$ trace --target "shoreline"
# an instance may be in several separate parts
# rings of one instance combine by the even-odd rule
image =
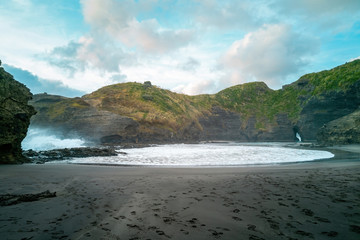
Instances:
[[[0,193],[5,194],[32,194],[47,191],[56,192],[56,197],[32,202],[25,202],[10,206],[0,206],[0,234],[7,239],[198,239],[348,239],[358,239],[360,235],[360,167],[360,160],[353,152],[348,155],[341,151],[335,159],[268,166],[244,167],[186,168],[115,167],[92,165],[60,164],[46,164],[0,165]]]
[[[94,165],[114,167],[151,167],[155,168],[160,167],[160,168],[167,167],[201,168],[224,167],[249,167],[276,166],[286,164],[295,164],[305,162],[327,161],[331,160],[352,159],[360,159],[360,144],[339,145],[331,146],[320,146],[316,145],[312,142],[245,142],[223,141],[201,141],[203,142],[191,143],[180,143],[160,144],[132,147],[130,148],[144,148],[156,146],[180,144],[215,144],[219,143],[224,144],[237,144],[247,146],[274,146],[277,144],[284,148],[299,149],[299,150],[326,151],[332,153],[335,157],[327,158],[322,158],[310,160],[306,160],[297,162],[269,163],[244,164],[222,165],[166,165],[156,164],[152,165],[142,164],[133,164],[101,163],[68,163],[66,164],[89,165]],[[113,150],[117,149],[118,154],[127,154],[127,153],[119,150],[130,149],[128,148],[120,148],[120,146],[113,146],[112,148],[108,149],[109,145],[104,148],[100,147],[90,147],[70,148],[47,150],[40,151],[26,150],[22,151],[29,155],[32,161],[28,164],[43,164],[47,163],[54,164],[63,164],[60,162],[64,162],[75,159],[90,157],[97,157],[97,155],[92,155],[86,152],[89,156],[67,156],[72,149],[77,151],[83,149],[94,149],[97,151],[102,150]],[[34,154],[30,156],[27,152],[35,153],[38,155],[45,155],[38,159],[32,158]],[[53,156],[55,151],[60,156],[55,156],[60,159],[50,159],[46,154]],[[104,156],[113,156],[111,155],[98,155],[99,157]],[[66,154],[61,155],[62,151]]]
[[[285,142],[263,142],[259,143],[246,143],[246,145],[253,146],[265,145],[270,144],[280,144],[285,148],[289,148],[302,150],[325,151],[332,153],[335,157],[294,162],[272,163],[243,164],[223,165],[156,165],[134,164],[100,163],[70,163],[72,162],[62,163],[62,162],[70,159],[61,160],[57,161],[50,161],[44,164],[63,164],[91,166],[91,165],[96,166],[119,167],[132,168],[132,167],[145,168],[232,168],[237,167],[241,168],[254,167],[276,167],[284,165],[292,165],[318,162],[339,161],[355,161],[360,160],[360,144],[347,145],[343,145],[323,147],[315,147],[301,146],[300,144]],[[235,143],[242,144],[244,143],[232,142],[226,142],[224,141],[220,143]],[[202,144],[201,142],[196,144]],[[168,145],[173,145],[171,144],[165,144]]]

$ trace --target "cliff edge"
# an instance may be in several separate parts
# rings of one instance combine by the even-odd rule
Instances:
[[[30,121],[31,116],[36,113],[32,106],[28,105],[28,101],[32,98],[32,94],[26,86],[16,81],[11,74],[7,73],[0,65],[0,164],[8,164],[25,162],[26,158],[22,156],[21,143],[24,138],[25,138]]]

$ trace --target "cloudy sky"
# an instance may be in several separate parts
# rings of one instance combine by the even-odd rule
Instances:
[[[213,93],[233,85],[254,81],[265,81],[272,89],[279,89],[282,85],[295,81],[303,74],[328,69],[360,57],[360,0],[354,0],[217,0],[45,0],[0,0],[0,57],[6,70],[12,73],[19,81],[23,82],[35,93],[44,91],[69,96],[76,96],[93,91],[105,85],[129,81],[138,82],[150,81],[157,86],[178,92],[190,94]]]

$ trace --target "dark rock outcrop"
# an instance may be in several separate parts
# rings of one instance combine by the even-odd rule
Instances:
[[[8,73],[0,66],[0,163],[18,163],[25,162],[26,158],[22,156],[21,143],[24,138],[25,138],[30,121],[30,117],[36,113],[32,106],[28,105],[28,101],[32,98],[32,95],[26,86],[14,80],[13,76]]]
[[[240,131],[242,127],[242,122],[240,114],[233,112],[229,111],[217,106],[212,108],[210,113],[199,119],[199,122],[203,129],[201,137],[201,140],[239,140],[246,141],[248,140],[247,136]]]
[[[48,190],[46,190],[46,191],[34,194],[6,194],[0,195],[0,206],[8,206],[18,204],[25,202],[31,202],[40,200],[46,198],[51,198],[56,197],[56,192],[51,192]]]
[[[247,119],[240,114],[235,112],[229,111],[217,106],[212,108],[212,111],[207,115],[199,119],[199,122],[202,128],[201,136],[201,140],[216,140],[239,141],[245,142],[268,141],[286,141],[294,141],[294,134],[292,130],[293,125],[286,114],[277,114],[275,118],[275,122],[273,123],[265,119],[262,121],[264,126],[270,126],[266,128],[258,127],[256,125],[257,121],[255,116],[251,117]]]
[[[317,141],[321,144],[329,145],[348,144],[360,144],[360,108],[352,113],[338,119],[332,121],[322,126],[317,135]]]
[[[304,106],[300,114],[300,118],[297,124],[300,128],[304,140],[316,140],[318,131],[323,125],[329,122],[339,118],[347,115],[355,111],[360,105],[360,80],[350,86],[348,90],[344,91],[334,91],[326,92],[317,96],[311,97]]]
[[[31,150],[27,150],[23,152],[23,155],[32,160],[33,162],[38,163],[42,163],[50,161],[70,159],[71,158],[97,157],[102,156],[116,156],[117,152],[112,148],[96,148],[84,147],[82,148],[74,148],[56,149],[45,151],[39,151],[39,152]]]

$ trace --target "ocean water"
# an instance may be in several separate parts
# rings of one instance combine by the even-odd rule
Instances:
[[[31,149],[37,151],[64,148],[85,147],[85,141],[81,139],[76,138],[72,139],[64,139],[57,136],[54,132],[49,129],[29,128],[26,138],[22,142],[22,149],[27,150]]]
[[[93,164],[125,165],[134,166],[225,166],[252,165],[263,165],[287,163],[311,161],[321,159],[331,158],[335,155],[326,151],[297,149],[286,147],[288,145],[296,145],[296,143],[246,143],[225,142],[221,143],[180,144],[162,145],[156,145],[144,148],[122,149],[121,151],[127,154],[118,154],[118,156],[106,157],[98,157],[78,158],[64,161],[70,163]],[[21,144],[24,150],[32,149],[37,151],[44,150],[49,150],[59,148],[86,147],[86,142],[81,139],[64,139],[59,137],[52,131],[48,129],[38,129],[30,128],[26,137]],[[56,161],[50,163],[60,163]]]
[[[321,159],[325,159],[335,157],[332,153],[326,151],[297,149],[285,147],[286,143],[250,143],[246,144],[242,143],[208,143],[204,144],[183,144],[161,145],[144,148],[126,149],[120,151],[127,153],[113,157],[96,157],[82,158],[67,160],[68,163],[93,164],[127,165],[132,166],[176,166],[180,167],[193,166],[229,166],[252,165],[267,165],[311,161]]]

